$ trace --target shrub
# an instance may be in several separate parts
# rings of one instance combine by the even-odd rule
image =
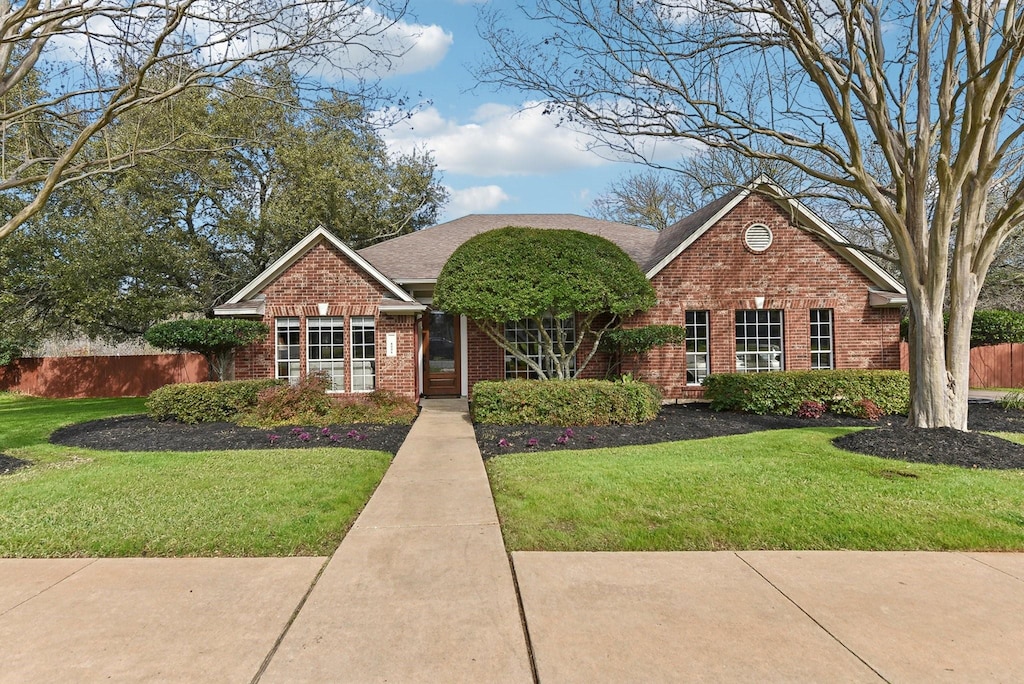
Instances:
[[[863,398],[853,403],[850,414],[856,417],[873,421],[881,418],[884,413],[881,408],[870,399]]]
[[[800,418],[807,419],[818,419],[825,413],[826,407],[823,403],[808,400],[802,402],[797,410],[795,415]]]
[[[167,385],[153,392],[146,401],[148,415],[157,421],[174,420],[191,424],[203,422],[232,421],[241,413],[255,406],[260,392],[281,382],[277,380],[248,380],[244,381],[189,383]]]
[[[291,424],[313,425],[369,423],[374,424],[410,424],[417,414],[418,408],[415,403],[392,392],[378,390],[366,394],[344,395],[329,395],[326,391],[329,386],[329,378],[320,374],[310,374],[294,385],[270,388],[260,392],[256,405],[238,418],[238,423],[242,425],[265,428]]]
[[[1003,409],[1024,410],[1024,390],[1016,390],[1014,391],[1008,392],[997,402]]]
[[[993,309],[976,310],[972,321],[970,347],[976,347],[996,345],[1007,343],[1024,343],[1024,313],[1012,311]],[[902,340],[907,340],[909,333],[909,318],[905,316],[901,321],[900,334]],[[948,325],[948,315],[944,315],[944,325]]]
[[[890,414],[902,414],[908,411],[910,389],[908,373],[899,371],[851,370],[828,371],[792,371],[757,373],[731,373],[713,374],[704,380],[705,395],[714,410],[732,410],[763,414],[791,415],[799,409],[802,402],[811,401],[823,404],[833,412],[855,416],[855,404],[862,399],[870,399],[882,412]]]
[[[22,355],[22,350],[19,344],[12,339],[0,337],[0,368],[4,367],[12,363]]]
[[[524,424],[538,424],[560,426],[589,426],[619,424],[639,424],[652,420],[659,413],[661,397],[657,389],[647,384],[627,378],[619,381],[589,380],[519,380],[478,382],[473,386],[472,409],[474,420],[481,423],[505,425]]]

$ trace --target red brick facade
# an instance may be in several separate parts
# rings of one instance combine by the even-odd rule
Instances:
[[[834,367],[843,368],[899,369],[899,309],[870,308],[867,289],[877,286],[824,241],[795,226],[777,203],[760,195],[752,193],[652,279],[659,303],[652,309],[627,321],[625,327],[659,324],[684,325],[686,311],[709,311],[710,372],[732,372],[736,370],[735,311],[757,309],[756,297],[764,297],[762,309],[783,311],[784,367],[791,370],[810,369],[810,310],[829,309],[833,312]],[[704,393],[699,385],[687,385],[685,345],[672,345],[652,351],[643,360],[625,359],[623,370],[659,386],[667,399],[695,399]],[[503,352],[471,323],[469,330],[469,387],[479,380],[503,378]],[[772,245],[765,252],[755,253],[744,242],[744,230],[753,223],[767,224],[773,233]],[[599,353],[582,374],[586,377],[604,377],[608,358]]]
[[[823,308],[832,312],[833,360],[835,368],[899,369],[899,309],[869,307],[868,291],[877,285],[821,239],[799,229],[776,201],[751,193],[651,279],[659,300],[654,308],[626,322],[627,327],[655,324],[685,325],[686,311],[708,311],[710,372],[737,371],[736,311],[763,309],[782,312],[784,368],[811,369],[810,311]],[[381,315],[377,308],[381,298],[395,295],[341,252],[322,240],[265,288],[265,322],[273,329],[276,317],[299,317],[302,331],[302,369],[306,369],[306,318],[320,315],[317,304],[328,304],[328,316],[375,316],[376,326],[377,387],[415,398],[420,389],[419,317]],[[626,360],[623,370],[659,386],[667,399],[696,399],[703,393],[699,385],[687,385],[686,345],[673,345],[655,350],[641,360]],[[470,321],[465,332],[468,387],[480,380],[504,378],[504,352]],[[236,378],[274,377],[275,346],[272,334],[266,342],[241,351],[236,361]],[[760,253],[746,246],[744,232],[754,223],[766,224],[772,231],[772,245]],[[584,372],[585,377],[603,377],[609,360],[599,353]],[[389,331],[397,335],[397,355],[386,357],[384,339]]]
[[[275,377],[275,320],[279,317],[298,317],[300,325],[300,368],[307,369],[306,346],[306,325],[308,317],[339,316],[346,318],[346,344],[349,344],[351,329],[348,320],[353,316],[373,316],[375,321],[376,385],[377,389],[390,390],[415,400],[418,394],[416,322],[413,316],[391,316],[378,313],[378,304],[383,297],[394,296],[346,256],[323,241],[311,249],[261,292],[265,297],[265,314],[263,320],[272,330],[266,342],[239,351],[235,363],[235,378],[240,379]],[[385,341],[389,331],[397,336],[397,354],[392,357],[386,356]],[[318,304],[328,304],[326,314],[320,314]],[[346,386],[351,387],[350,373],[346,371]]]

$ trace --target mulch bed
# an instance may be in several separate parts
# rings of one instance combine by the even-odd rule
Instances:
[[[1024,446],[977,432],[965,433],[948,429],[923,430],[906,427],[904,416],[886,416],[877,421],[828,414],[818,419],[806,419],[713,411],[705,404],[665,406],[656,420],[644,425],[573,428],[568,434],[564,428],[526,425],[512,426],[476,425],[477,441],[485,459],[512,452],[613,447],[706,438],[777,429],[809,427],[853,426],[874,428],[837,438],[834,442],[840,449],[906,461],[1001,469],[1024,468]],[[1024,413],[989,403],[970,405],[969,426],[973,431],[1024,432]]]
[[[0,475],[6,475],[31,464],[31,462],[20,459],[0,453]]]
[[[965,467],[1004,469],[1024,468],[1024,446],[978,432],[1024,432],[1024,412],[1000,407],[996,404],[975,404],[970,407],[969,427],[976,432],[964,433],[948,429],[922,430],[905,427],[903,416],[888,416],[872,421],[828,414],[818,419],[717,412],[702,404],[666,406],[655,420],[645,425],[565,428],[530,425],[509,426],[475,425],[477,440],[484,459],[512,452],[628,446],[732,435],[768,430],[807,427],[855,426],[872,428],[838,438],[833,442],[842,449],[888,458],[914,462],[949,464]],[[50,436],[51,443],[115,451],[194,451],[279,448],[349,447],[397,453],[411,426],[404,425],[361,425],[329,426],[327,435],[320,426],[288,427],[271,430],[241,427],[228,423],[185,424],[154,421],[144,416],[129,416],[93,421],[59,429]],[[27,464],[23,461],[0,455],[0,474]]]
[[[159,422],[142,415],[136,415],[91,421],[58,429],[50,437],[50,442],[56,444],[114,451],[175,451],[186,452],[220,450],[344,447],[382,451],[395,454],[410,430],[411,425],[339,425],[325,426],[292,426],[267,429],[241,427],[234,424],[221,422],[190,425],[171,421]]]

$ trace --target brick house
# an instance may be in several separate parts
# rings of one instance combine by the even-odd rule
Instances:
[[[626,368],[660,387],[667,399],[686,400],[702,396],[701,382],[708,373],[837,368],[899,369],[899,320],[905,294],[900,284],[856,249],[843,245],[841,236],[765,176],[717,200],[662,232],[574,215],[472,215],[354,251],[323,228],[314,231],[214,312],[218,315],[261,319],[273,330],[266,341],[238,351],[235,367],[236,378],[278,377],[293,380],[308,372],[328,372],[338,393],[388,389],[409,397],[468,394],[477,380],[529,376],[530,371],[491,342],[471,320],[431,309],[434,284],[449,255],[476,234],[510,225],[581,231],[605,237],[620,246],[644,271],[657,292],[657,306],[624,322],[626,327],[657,323],[686,326],[687,343],[657,349]],[[599,354],[586,369],[586,376],[603,377],[608,360]],[[506,335],[524,335],[524,322],[508,322]],[[573,328],[572,320],[550,323]]]

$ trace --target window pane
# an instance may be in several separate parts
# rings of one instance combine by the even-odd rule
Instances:
[[[810,331],[811,369],[834,369],[832,321],[832,309],[812,309],[810,313],[811,327]]]
[[[753,372],[784,370],[783,347],[783,329],[782,312],[778,310],[741,310],[736,312],[736,368],[738,372]]]
[[[710,371],[709,354],[709,325],[708,321],[709,315],[707,311],[687,311],[685,315],[685,324],[687,353],[686,357],[687,369],[687,384],[694,385],[701,384]]]
[[[307,320],[307,372],[325,374],[329,379],[329,391],[344,391],[344,317],[312,317]]]
[[[375,321],[373,317],[352,317],[352,391],[371,391],[375,389],[375,348],[374,339]]]
[[[520,352],[543,368],[550,377],[554,372],[553,364],[549,363],[542,353],[541,332],[534,321],[529,319],[505,323],[505,339],[516,346]],[[543,329],[550,337],[556,354],[558,354],[559,332],[562,337],[562,346],[567,353],[575,344],[575,317],[571,316],[558,320],[551,316],[546,316],[543,321]],[[539,374],[523,361],[506,351],[505,358],[505,378],[538,378]],[[570,358],[568,365],[570,374],[575,371],[575,358]]]
[[[276,378],[285,379],[292,383],[298,382],[299,377],[300,349],[299,344],[300,334],[299,319],[294,317],[284,317],[275,319],[275,338]]]

